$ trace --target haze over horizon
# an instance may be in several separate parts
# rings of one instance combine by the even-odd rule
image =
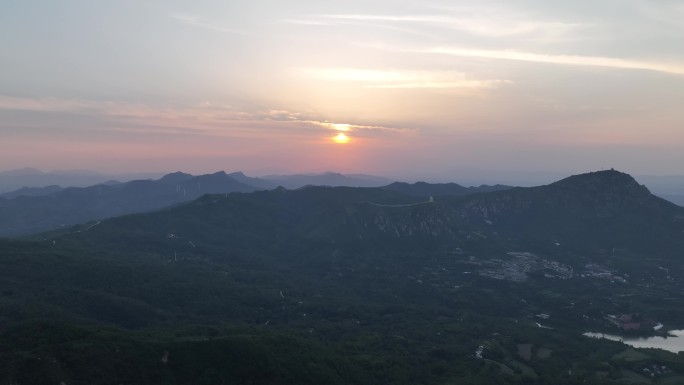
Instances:
[[[33,0],[0,5],[0,59],[4,70],[0,75],[0,169],[89,169],[110,173],[173,171],[203,173],[224,170],[253,174],[337,171],[410,179],[423,175],[449,180],[466,171],[494,170],[500,175],[520,173],[563,175],[613,168],[634,174],[681,175],[684,113],[679,102],[684,99],[683,3],[676,1],[578,1],[563,4],[529,0],[516,2],[486,1],[349,1],[335,4],[309,1],[192,2],[150,0],[101,3],[70,0],[51,2]]]

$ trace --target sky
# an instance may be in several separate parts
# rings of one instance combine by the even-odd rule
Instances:
[[[455,179],[468,173],[575,173],[611,168],[637,174],[684,174],[684,1],[657,0],[491,1],[272,0],[228,1],[126,0],[110,1],[72,0],[10,0],[0,4],[0,170],[27,167],[43,169],[86,169],[107,172],[183,171],[196,173],[240,170],[252,175],[331,171],[374,174],[397,178]]]

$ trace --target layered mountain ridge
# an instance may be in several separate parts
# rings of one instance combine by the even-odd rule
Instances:
[[[684,209],[656,197],[627,174],[605,171],[574,176],[545,186],[451,195],[424,194],[433,188],[420,184],[418,194],[389,189],[309,186],[294,190],[282,188],[244,193],[202,195],[193,201],[154,211],[95,221],[35,236],[33,241],[0,239],[0,380],[10,383],[205,383],[304,384],[309,383],[410,384],[479,383],[520,384],[604,384],[609,372],[612,384],[627,384],[647,366],[667,367],[668,375],[651,383],[678,383],[684,380],[682,356],[648,349],[636,352],[617,342],[593,340],[580,335],[588,330],[617,332],[618,319],[638,320],[645,335],[658,323],[669,329],[682,329]],[[165,179],[174,191],[209,185],[225,177],[221,173],[199,181],[179,173]]]
[[[206,194],[255,191],[259,188],[241,183],[222,172],[205,175],[195,176],[178,172],[167,175],[158,180],[136,180],[124,183],[100,184],[88,187],[52,188],[39,189],[33,194],[26,194],[26,189],[8,194],[6,199],[0,199],[0,236],[16,236],[45,231],[89,221],[138,212],[145,212],[189,201]]]
[[[92,220],[99,220],[126,214],[146,212],[191,201],[205,194],[223,194],[237,192],[245,193],[276,188],[279,181],[292,188],[300,188],[308,186],[312,183],[336,185],[343,184],[354,186],[358,184],[375,184],[379,181],[384,180],[361,175],[347,176],[335,173],[308,175],[281,176],[274,180],[250,177],[241,172],[227,173],[221,171],[211,174],[197,176],[181,172],[170,173],[157,180],[135,180],[123,183],[112,181],[84,188],[52,186],[40,188],[24,188],[0,195],[0,236],[18,236],[60,228]],[[412,185],[404,183],[388,185],[387,189],[418,196],[434,190],[440,195],[464,195],[494,189],[503,189],[507,186],[483,186],[466,188],[453,183],[445,185],[434,185],[419,183]]]
[[[216,247],[227,239],[234,239],[235,244],[243,244],[245,239],[255,240],[258,245],[282,245],[311,241],[339,244],[354,247],[380,243],[417,249],[457,247],[475,237],[488,237],[492,240],[521,239],[552,244],[561,243],[587,249],[635,248],[640,251],[660,249],[663,243],[671,249],[658,251],[672,255],[684,245],[684,209],[655,196],[628,175],[614,171],[604,171],[571,177],[549,185],[531,188],[518,188],[466,195],[422,198],[382,188],[310,187],[298,190],[277,189],[246,194],[208,195],[181,207],[150,214],[115,219],[92,230],[90,234],[105,233],[121,234],[122,229],[135,229],[138,224],[141,237],[159,237],[169,233],[186,233]]]

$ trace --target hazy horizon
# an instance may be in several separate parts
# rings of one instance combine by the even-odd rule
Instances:
[[[138,171],[115,173],[109,173],[96,170],[83,169],[79,170],[44,170],[27,167],[19,169],[0,170],[0,176],[9,177],[13,174],[17,176],[29,176],[33,173],[54,178],[54,182],[48,183],[61,185],[66,188],[70,182],[80,181],[69,177],[82,177],[82,181],[70,184],[75,187],[83,187],[113,179],[123,182],[139,179],[157,179],[167,174],[179,172],[195,175],[202,175],[220,172],[232,173],[243,172],[246,176],[255,178],[284,177],[300,175],[318,176],[327,173],[334,173],[349,176],[359,176],[363,175],[367,177],[409,183],[421,182],[436,183],[455,183],[466,186],[493,185],[497,184],[513,186],[528,187],[549,184],[573,175],[607,170],[585,170],[576,173],[546,172],[506,172],[498,170],[456,170],[450,174],[427,173],[412,175],[371,174],[363,172],[353,172],[343,173],[336,170],[329,170],[311,173],[282,170],[273,172],[251,173],[241,170],[225,169],[203,170],[196,172],[178,169],[159,171]],[[632,174],[627,170],[615,170],[630,174],[640,183],[645,185],[655,193],[664,194],[684,194],[684,175],[667,174],[663,175],[649,174]],[[16,183],[9,186],[0,186],[0,192],[9,192],[21,187],[43,187],[47,185],[39,183],[41,179],[22,185]],[[59,177],[65,177],[64,182],[59,182]],[[22,181],[32,181],[23,177]]]
[[[268,0],[230,3],[202,0],[193,3],[155,0],[101,3],[70,0],[52,2],[33,0],[0,5],[0,56],[4,70],[0,75],[0,168],[91,169],[107,173],[148,172],[162,170],[204,173],[214,170],[241,171],[253,175],[324,172],[363,173],[399,179],[444,178],[478,170],[497,176],[524,174],[567,175],[612,168],[638,175],[681,175],[684,162],[684,113],[679,102],[684,99],[683,5],[676,1],[578,1],[564,4],[527,0],[513,3],[497,1],[352,1],[333,3],[300,0],[285,3]]]

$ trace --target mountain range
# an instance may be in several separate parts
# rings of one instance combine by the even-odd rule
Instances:
[[[470,189],[455,185],[393,184],[380,187],[305,186],[292,191],[282,187],[233,193],[204,194],[191,201],[149,212],[93,221],[18,240],[0,241],[0,381],[30,384],[54,383],[285,384],[419,384],[627,384],[641,376],[655,384],[684,382],[684,361],[680,355],[660,351],[631,349],[618,342],[589,339],[580,335],[589,330],[617,332],[615,314],[635,319],[644,334],[653,333],[652,324],[661,323],[668,329],[684,328],[684,262],[684,208],[657,197],[627,174],[612,170],[572,176],[548,185],[528,188],[491,186]],[[115,187],[146,192],[149,184],[169,186],[174,197],[182,190],[248,186],[223,173],[197,177],[175,172],[155,181]],[[645,378],[643,368],[668,368],[664,377]]]
[[[106,174],[88,170],[58,170],[45,172],[37,169],[29,168],[0,171],[0,194],[20,189],[24,187],[40,187],[58,185],[72,187],[84,187],[116,180],[125,181],[140,179],[157,178],[163,174],[159,173],[137,173],[115,174]]]
[[[224,194],[236,192],[242,193],[276,188],[279,181],[291,188],[301,188],[306,185],[375,185],[385,179],[365,176],[348,176],[332,173],[309,175],[280,176],[275,179],[269,179],[249,177],[240,172],[229,173],[221,172],[197,176],[180,172],[175,172],[164,176],[157,180],[135,180],[123,183],[111,181],[87,187],[74,187],[64,188],[54,185],[43,187],[25,187],[15,191],[0,194],[0,236],[16,236],[51,230],[80,223],[133,213],[145,212],[193,200],[205,194]],[[505,188],[505,186],[486,186],[465,188],[455,184],[443,185],[429,185],[424,183],[414,185],[402,184],[388,185],[387,189],[403,190],[412,189],[410,194],[417,194],[422,188],[426,193],[432,190],[439,194],[458,195],[493,189]]]
[[[208,175],[196,176],[180,173],[169,174],[157,180],[138,180],[122,183],[107,183],[81,188],[77,187],[63,188],[52,186],[41,189],[23,189],[0,197],[0,235],[9,236],[21,235],[54,229],[92,220],[139,212],[144,212],[179,203],[188,201],[209,193],[250,192],[258,188],[237,181],[223,172]]]
[[[430,196],[427,191],[444,191],[444,186],[414,185],[393,185],[377,188],[363,188],[312,186],[295,190],[277,189],[246,194],[208,195],[175,209],[105,221],[82,237],[108,238],[108,234],[115,234],[111,241],[115,241],[123,229],[131,229],[127,236],[160,238],[166,234],[188,233],[192,239],[220,250],[228,243],[232,245],[248,244],[250,248],[269,247],[285,247],[304,242],[322,242],[329,245],[356,247],[376,246],[375,242],[414,249],[452,248],[474,237],[486,238],[491,245],[511,239],[563,244],[563,249],[592,251],[622,248],[641,252],[656,251],[662,255],[677,256],[684,248],[684,209],[652,194],[629,175],[615,171],[603,171],[570,177],[549,185],[530,188],[481,187],[468,189],[449,185],[451,194]]]
[[[393,181],[383,177],[361,174],[343,174],[332,172],[326,172],[319,174],[304,174],[282,175],[272,175],[264,176],[263,178],[277,185],[290,189],[296,189],[307,185],[328,186],[366,187],[380,187],[392,183]]]

